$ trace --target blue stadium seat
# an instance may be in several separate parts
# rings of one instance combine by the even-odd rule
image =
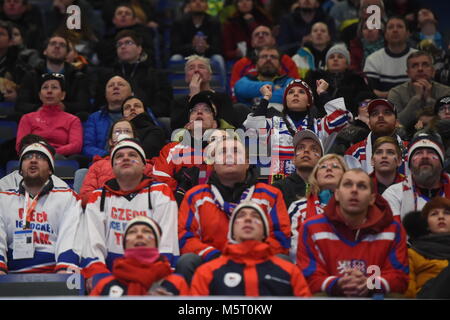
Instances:
[[[4,118],[14,113],[15,109],[15,103],[11,102],[0,102],[0,118]]]
[[[15,139],[17,134],[17,128],[18,126],[16,122],[12,121],[0,120],[0,143],[2,143],[9,140]]]

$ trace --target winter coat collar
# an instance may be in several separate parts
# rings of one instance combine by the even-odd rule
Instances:
[[[260,263],[268,259],[273,255],[271,247],[267,243],[259,241],[253,240],[249,240],[236,244],[227,244],[224,250],[223,255],[231,258],[235,261],[247,264],[255,264]]]
[[[324,214],[331,223],[335,226],[337,230],[349,236],[353,234],[354,239],[350,239],[348,240],[356,241],[358,237],[354,232],[361,234],[361,235],[379,233],[394,221],[392,212],[388,203],[384,198],[377,194],[374,205],[370,206],[366,217],[366,221],[361,225],[355,228],[352,228],[347,225],[342,215],[339,204],[334,195],[333,197],[325,208]]]
[[[46,183],[43,188],[39,194],[39,197],[41,197],[49,193],[54,188],[54,184],[52,179],[50,175],[47,185]],[[24,181],[23,178],[19,184],[19,194],[24,195],[25,195],[25,190],[26,192],[24,185]]]
[[[141,182],[139,184],[136,188],[132,190],[126,191],[121,190],[119,185],[116,179],[112,179],[107,181],[105,184],[105,189],[112,193],[113,194],[119,196],[127,196],[138,193],[140,191],[144,188],[147,187],[152,184],[153,180],[151,178],[144,175],[142,178]]]

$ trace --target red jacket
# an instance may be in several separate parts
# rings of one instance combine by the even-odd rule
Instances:
[[[208,260],[214,255],[224,250],[228,240],[227,236],[230,216],[232,211],[237,204],[228,202],[224,202],[223,207],[228,208],[229,212],[226,212],[219,207],[219,202],[224,200],[218,199],[214,196],[213,186],[208,184],[204,184],[195,187],[187,192],[180,207],[178,221],[178,234],[181,254],[188,253],[195,253],[201,256],[204,260]],[[287,254],[290,246],[290,223],[289,218],[282,194],[279,189],[263,183],[256,183],[254,186],[254,191],[249,200],[258,203],[267,214],[270,227],[270,234],[267,241],[275,253],[280,253]]]
[[[237,81],[243,77],[249,74],[253,75],[257,75],[256,67],[252,60],[248,57],[243,57],[236,62],[233,66],[230,81],[230,86],[234,99],[234,87]],[[301,77],[298,72],[298,68],[294,61],[288,55],[284,54],[281,59],[281,66],[279,72],[280,76],[286,74],[291,78],[298,79]]]
[[[204,149],[202,148],[201,152],[195,153],[194,147],[186,146],[179,142],[171,142],[164,146],[160,152],[159,156],[154,158],[154,163],[152,175],[156,180],[165,183],[175,192],[179,182],[175,179],[175,174],[183,168],[199,167],[200,171],[199,182],[201,184],[206,183],[207,179],[212,171],[212,165],[205,164],[203,154]]]
[[[187,284],[182,276],[172,273],[169,262],[163,258],[149,264],[142,263],[134,259],[122,257],[117,259],[114,263],[113,274],[104,278],[98,282],[89,295],[93,296],[108,295],[112,297],[116,297],[126,295],[147,295],[152,286],[160,282],[160,286],[169,292],[175,295],[188,295],[189,289]]]
[[[200,266],[195,273],[191,285],[191,295],[197,296],[216,295],[251,296],[298,296],[309,297],[311,294],[306,281],[297,266],[273,254],[270,247],[267,243],[256,241],[246,241],[239,244],[228,244],[226,247],[222,256]]]
[[[346,268],[357,268],[369,277],[367,268],[372,265],[379,267],[381,272],[377,280],[381,286],[381,290],[386,293],[392,292],[403,293],[407,288],[409,276],[408,259],[406,241],[406,234],[401,224],[394,219],[388,203],[381,196],[377,195],[376,204],[369,208],[366,222],[358,229],[351,229],[345,223],[341,214],[335,198],[333,197],[325,208],[325,212],[305,221],[300,230],[298,245],[297,262],[309,284],[312,293],[325,292],[329,295],[340,295],[334,287]]]
[[[111,159],[109,155],[105,157],[94,156],[93,163],[90,167],[83,181],[82,186],[80,190],[80,197],[81,197],[83,206],[85,206],[89,197],[90,193],[102,187],[106,181],[110,180],[115,178],[112,168]],[[147,160],[146,166],[144,171],[144,175],[151,176],[153,165],[152,160]]]
[[[16,141],[16,151],[19,152],[20,143],[23,137],[28,134],[33,134],[41,136],[48,140],[49,144],[55,148],[57,153],[66,156],[81,153],[83,142],[83,131],[81,122],[79,118],[66,112],[62,111],[60,106],[51,106],[43,105],[38,111],[25,114],[21,119],[19,123]]]

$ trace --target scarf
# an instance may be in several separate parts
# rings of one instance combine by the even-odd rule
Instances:
[[[164,261],[160,260],[150,264],[145,263],[132,258],[121,257],[115,260],[113,268],[113,273],[116,279],[127,286],[127,295],[147,295],[148,292],[151,286],[156,282],[171,274],[171,270],[169,262],[165,260]]]
[[[131,258],[146,264],[150,264],[156,261],[159,257],[159,252],[158,248],[136,247],[134,248],[130,248],[125,250],[124,254],[125,258]]]
[[[450,260],[450,233],[444,234],[430,234],[422,236],[417,239],[412,241],[411,247],[420,254],[426,258],[429,259]]]

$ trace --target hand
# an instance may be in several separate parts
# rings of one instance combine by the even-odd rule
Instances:
[[[419,130],[423,129],[424,126],[422,121],[420,120],[415,124],[414,128],[417,130]]]
[[[417,82],[421,84],[423,88],[422,98],[425,100],[429,97],[430,97],[431,93],[432,85],[428,80],[424,79],[419,79]]]
[[[272,96],[272,85],[268,84],[264,84],[260,89],[260,91],[263,96],[263,98],[269,101],[271,101],[270,100]]]
[[[356,269],[351,269],[344,278],[346,281],[341,287],[342,292],[347,296],[354,296],[363,297],[368,295],[367,278],[362,272]]]
[[[199,73],[195,73],[192,77],[192,78],[189,84],[190,95],[191,97],[200,92],[201,90],[202,81],[203,81]]]
[[[423,95],[424,89],[423,85],[418,81],[416,81],[412,83],[414,91],[416,96],[420,96],[421,98]]]
[[[88,293],[92,291],[93,289],[93,279],[92,277],[87,279],[86,278],[85,286],[86,290]]]
[[[165,288],[161,287],[159,287],[149,292],[149,295],[156,296],[173,296],[174,294],[170,292],[168,292]]]
[[[319,79],[321,80],[317,80],[316,83],[317,90],[316,91],[318,95],[323,94],[321,93],[326,92],[329,86],[329,84],[323,79]]]
[[[243,16],[244,20],[245,20],[247,21],[252,20],[254,19],[253,15],[251,13],[247,13]]]
[[[159,25],[157,25],[159,24],[153,21],[149,21],[147,24],[148,27],[154,29],[158,28]]]
[[[2,271],[0,271],[0,275],[6,275],[6,272]]]

